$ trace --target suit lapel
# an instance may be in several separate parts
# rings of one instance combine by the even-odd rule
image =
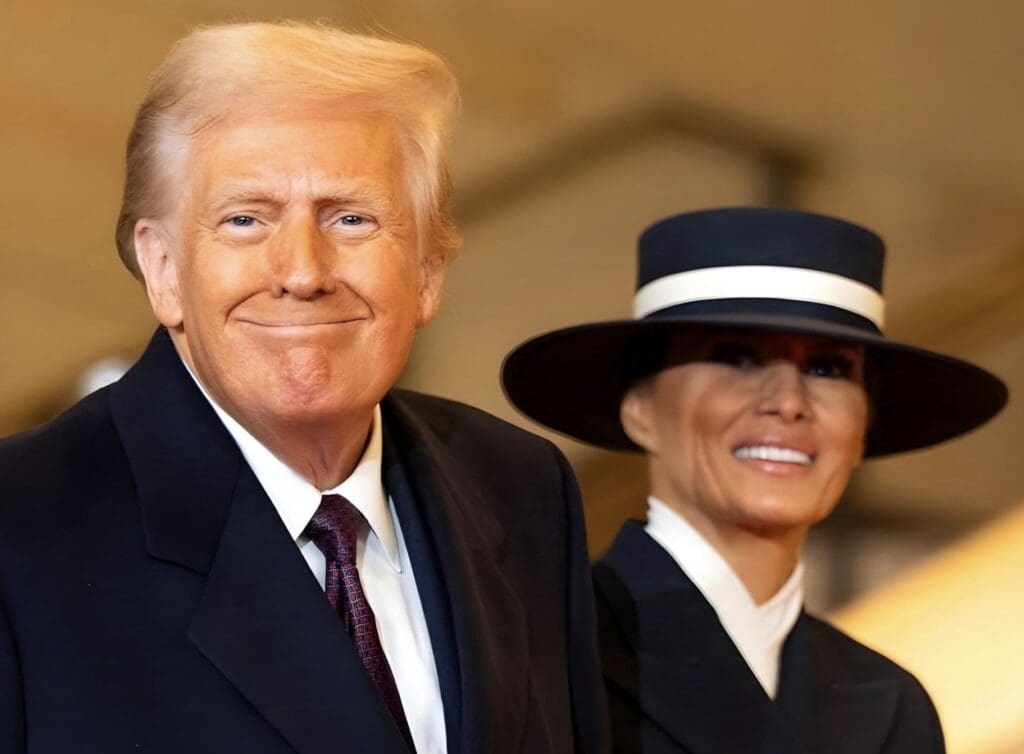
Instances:
[[[424,524],[425,513],[420,501],[416,499],[394,449],[389,430],[385,427],[382,474],[385,488],[394,505],[401,527],[402,535],[415,575],[415,580],[430,638],[432,652],[443,703],[448,754],[459,754],[461,745],[463,703],[458,649],[452,619],[451,603],[441,574],[438,555],[434,540]]]
[[[311,754],[337,754],[341,742],[348,751],[409,752],[400,733],[380,699],[336,613],[329,606],[311,573],[251,471],[246,466],[240,478],[222,537],[188,633],[198,648],[300,752]]]
[[[634,697],[646,716],[684,749],[695,754],[719,754],[729,752],[788,754],[805,751],[787,728],[773,701],[766,695],[719,622],[714,610],[669,555],[646,534],[637,522],[626,524],[595,572],[599,588],[610,602],[638,665],[632,678],[625,658],[604,657],[606,677]]]
[[[782,656],[778,705],[793,722],[801,740],[813,751],[828,751],[835,754],[879,754],[894,720],[899,692],[898,683],[891,679],[864,677],[857,668],[848,663],[846,647],[835,632],[803,613],[786,641]]]
[[[165,331],[159,330],[138,363],[110,392],[111,411],[130,462],[139,497],[147,548],[152,557],[183,565],[206,577],[187,633],[200,651],[301,754],[337,754],[340,744],[354,751],[407,752],[407,747],[356,656],[355,649],[266,496],[227,432],[184,368]]]
[[[450,452],[442,432],[431,427],[407,408],[400,395],[391,395],[382,405],[384,421],[414,496],[419,502],[429,531],[434,540],[451,607],[460,668],[463,705],[461,751],[485,751],[491,754],[520,752],[525,731],[529,658],[524,610],[501,571],[506,538],[481,491],[472,486]]]
[[[208,570],[228,512],[239,471],[244,464],[235,443],[196,386],[178,356],[165,329],[159,329],[140,359],[109,391],[112,415],[131,467],[141,509],[147,549],[153,557],[181,564],[203,574]]]

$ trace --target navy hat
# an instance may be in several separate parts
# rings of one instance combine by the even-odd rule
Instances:
[[[1007,402],[1007,388],[995,375],[965,361],[887,339],[883,334],[885,311],[882,285],[885,245],[877,235],[853,223],[807,212],[762,208],[726,208],[675,215],[651,226],[639,239],[637,290],[634,299],[634,319],[584,324],[555,331],[527,340],[508,355],[501,371],[508,400],[533,420],[582,441],[612,449],[638,450],[626,435],[619,420],[619,405],[630,382],[663,366],[659,359],[667,335],[684,330],[727,327],[811,334],[864,345],[873,413],[864,455],[875,456],[930,446],[966,432],[995,416]]]

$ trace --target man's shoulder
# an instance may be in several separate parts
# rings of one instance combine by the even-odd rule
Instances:
[[[524,499],[535,497],[538,489],[557,489],[563,495],[567,487],[575,485],[568,462],[553,443],[479,409],[450,399],[395,389],[382,404],[385,431],[400,454],[415,454],[416,447],[429,447],[431,460],[444,463],[466,480],[475,479],[481,488],[492,490],[496,483],[502,487],[504,496],[520,505]]]
[[[94,485],[108,482],[111,468],[122,461],[123,453],[107,403],[107,388],[86,397],[61,414],[38,426],[0,440],[0,504],[7,515],[24,500],[35,506],[54,504],[61,505],[60,500],[69,493],[84,492]]]
[[[548,441],[528,431],[478,408],[455,400],[403,389],[394,389],[387,397],[382,407],[385,412],[385,426],[390,427],[397,423],[401,429],[424,432],[445,444],[469,442],[502,444],[536,448],[551,452],[554,446]]]
[[[27,475],[33,477],[36,483],[43,481],[39,476],[40,467],[56,464],[67,464],[78,465],[96,452],[106,437],[114,437],[114,430],[106,396],[107,389],[103,389],[84,398],[62,413],[46,422],[16,434],[0,439],[0,478],[6,486],[9,481]]]
[[[69,535],[75,529],[66,522],[81,521],[80,517],[96,501],[111,498],[131,481],[123,474],[115,473],[118,468],[127,468],[123,452],[107,404],[106,391],[102,390],[87,397],[50,421],[0,441],[0,542],[4,547],[12,542],[24,547],[58,530]]]

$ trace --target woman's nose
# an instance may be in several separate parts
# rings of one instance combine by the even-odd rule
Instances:
[[[757,410],[762,414],[776,415],[783,420],[789,422],[807,419],[813,416],[808,393],[807,378],[793,361],[775,361],[760,368],[760,372],[762,379]]]

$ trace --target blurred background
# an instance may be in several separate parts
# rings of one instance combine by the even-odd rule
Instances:
[[[139,354],[155,325],[142,292],[118,261],[112,239],[121,188],[123,144],[148,74],[174,40],[198,23],[288,17],[324,20],[415,40],[449,58],[463,86],[463,116],[454,147],[457,211],[466,246],[449,275],[442,315],[422,333],[405,377],[406,386],[455,397],[527,426],[504,401],[497,378],[501,358],[520,341],[545,329],[630,314],[635,238],[646,225],[667,214],[721,204],[774,204],[822,211],[862,222],[888,241],[889,335],[976,361],[1003,377],[1018,397],[1024,386],[1024,4],[960,0],[717,2],[647,0],[619,3],[464,0],[365,0],[362,4],[311,0],[145,0],[93,2],[7,0],[0,32],[0,435],[44,421]],[[913,668],[936,698],[953,754],[1024,753],[1024,568],[1024,455],[1018,447],[1024,402],[1012,400],[1009,409],[983,430],[939,448],[864,464],[841,507],[808,544],[810,609],[831,613],[847,630]],[[553,438],[569,454],[584,489],[592,551],[602,552],[625,517],[642,516],[645,485],[640,461]]]

